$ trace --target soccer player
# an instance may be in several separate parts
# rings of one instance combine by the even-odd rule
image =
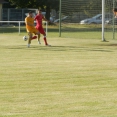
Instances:
[[[46,46],[52,46],[47,43],[46,34],[43,28],[42,24],[42,20],[44,20],[48,22],[50,22],[42,15],[42,11],[40,10],[38,10],[38,14],[36,15],[34,19],[36,20],[36,28],[44,37],[43,38]],[[40,41],[40,35],[38,35],[38,43],[41,44]]]
[[[32,11],[31,10],[28,14],[28,15],[25,19],[26,29],[28,33],[29,37],[28,39],[28,43],[27,47],[30,47],[31,41],[32,40],[37,38],[37,36],[35,36],[33,38],[33,32],[35,35],[37,35],[35,34],[40,35],[39,31],[35,28],[34,24],[34,20]]]

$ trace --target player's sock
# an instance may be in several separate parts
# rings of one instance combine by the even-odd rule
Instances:
[[[38,40],[38,43],[41,44],[40,40]]]
[[[36,39],[37,39],[37,36],[33,36],[31,40]]]
[[[30,45],[30,44],[28,44],[27,46],[29,49]]]
[[[43,38],[46,46],[47,44],[48,46],[47,40],[45,35],[44,38]]]
[[[40,39],[40,35],[39,33],[38,38],[37,40],[39,44],[41,44]]]

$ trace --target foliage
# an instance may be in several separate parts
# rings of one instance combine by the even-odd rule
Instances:
[[[50,15],[50,13],[51,9],[55,9],[58,10],[59,6],[59,0],[25,0],[25,4],[24,5],[24,0],[10,0],[8,1],[12,4],[10,5],[15,5],[17,9],[18,8],[33,8],[42,9],[46,11],[46,17],[49,21]]]
[[[25,0],[25,4],[24,5],[24,0],[7,0],[12,4],[10,5],[14,5],[18,8],[44,8],[45,6],[51,8],[58,9],[59,1],[60,0]]]

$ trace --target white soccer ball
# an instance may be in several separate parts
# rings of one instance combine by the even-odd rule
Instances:
[[[27,41],[28,37],[27,36],[23,36],[23,40],[26,41]]]

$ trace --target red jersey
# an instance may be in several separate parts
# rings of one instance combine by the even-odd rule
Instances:
[[[35,19],[37,24],[36,23],[36,27],[41,26],[42,26],[42,21],[44,18],[45,17],[41,14],[37,15],[36,15],[34,19]]]

